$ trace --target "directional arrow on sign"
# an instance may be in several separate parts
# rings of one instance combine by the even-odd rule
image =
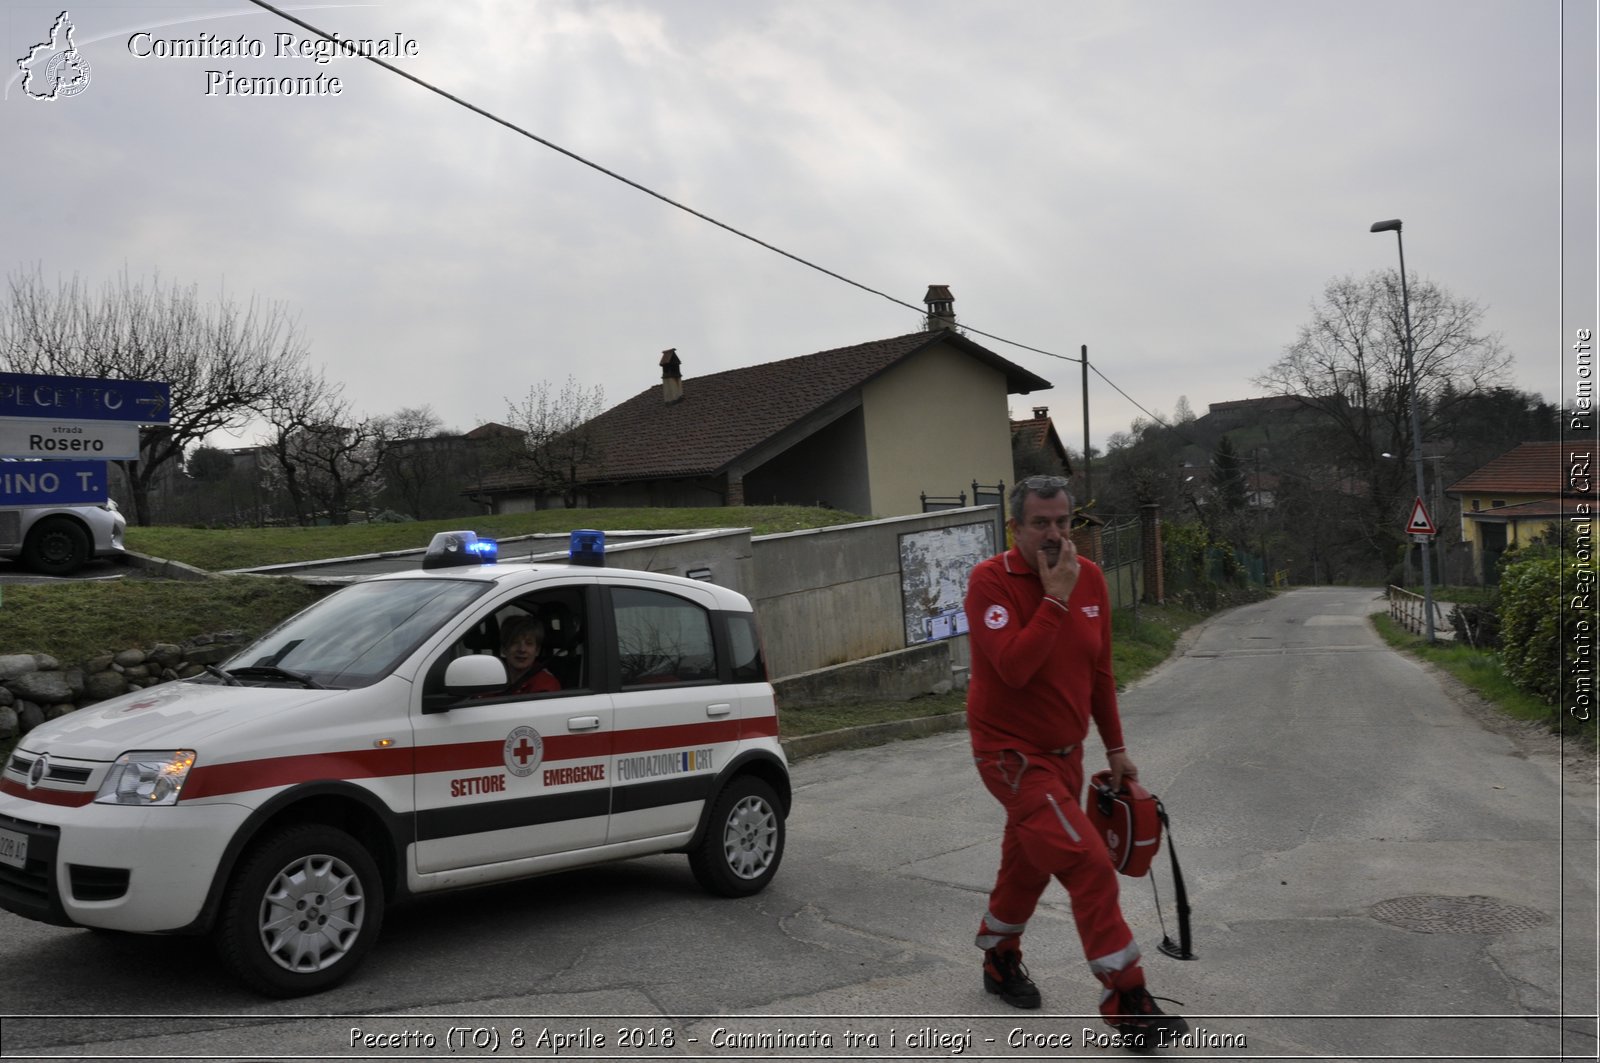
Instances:
[[[1431,536],[1436,534],[1437,530],[1431,518],[1421,497],[1416,497],[1406,530],[1410,534]]]
[[[0,416],[71,421],[123,421],[143,423],[168,423],[171,404],[169,383],[162,382],[119,380],[0,372]]]

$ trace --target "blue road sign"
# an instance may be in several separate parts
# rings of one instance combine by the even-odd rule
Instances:
[[[107,462],[74,460],[70,461],[0,461],[0,506],[26,506],[88,504],[104,503],[109,496]]]
[[[168,424],[170,411],[170,388],[168,383],[53,376],[0,372],[0,416],[62,421],[103,420],[156,424]]]

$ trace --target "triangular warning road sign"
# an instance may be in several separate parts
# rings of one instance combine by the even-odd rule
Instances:
[[[1406,529],[1407,533],[1412,534],[1435,535],[1437,531],[1421,497],[1416,497]]]

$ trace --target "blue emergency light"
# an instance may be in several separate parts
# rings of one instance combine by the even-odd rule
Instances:
[[[426,569],[493,564],[497,562],[499,544],[493,539],[481,538],[469,530],[438,532],[429,544],[423,559],[422,567]]]
[[[574,565],[593,566],[601,566],[604,562],[604,532],[599,530],[582,529],[571,531],[569,546],[569,562]]]

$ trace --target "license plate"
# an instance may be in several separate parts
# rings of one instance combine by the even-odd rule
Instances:
[[[27,835],[7,830],[0,829],[0,863],[23,869],[26,864],[29,839]]]

